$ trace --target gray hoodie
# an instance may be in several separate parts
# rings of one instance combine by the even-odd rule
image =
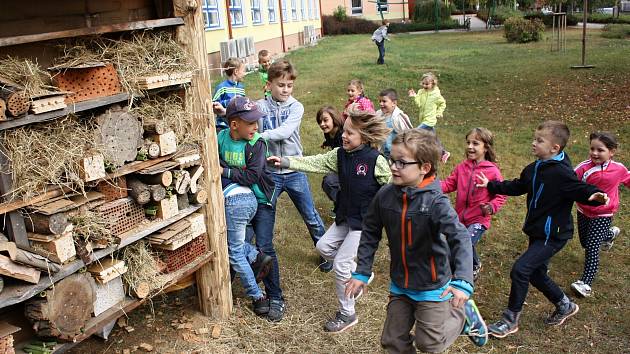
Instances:
[[[304,113],[304,108],[301,103],[291,96],[284,102],[275,101],[270,95],[264,99],[258,100],[257,105],[265,115],[259,122],[259,131],[264,139],[267,140],[270,154],[281,157],[296,156],[302,156],[302,150],[301,139],[299,133],[302,117]],[[282,174],[292,172],[291,170],[269,166],[273,172]]]

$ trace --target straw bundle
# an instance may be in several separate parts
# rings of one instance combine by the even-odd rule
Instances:
[[[177,137],[178,145],[185,143],[193,143],[198,141],[193,137],[191,124],[192,118],[189,112],[184,110],[184,103],[181,97],[176,95],[171,95],[164,97],[158,96],[154,96],[142,100],[140,104],[132,108],[130,112],[141,119],[143,123],[154,120],[163,121],[168,127],[174,131]]]
[[[69,217],[68,220],[74,225],[73,234],[76,237],[80,237],[85,243],[94,242],[103,246],[107,246],[115,243],[115,240],[109,227],[109,222],[101,214],[89,210],[77,215]]]
[[[45,94],[56,89],[51,83],[51,77],[49,73],[41,69],[37,63],[26,59],[19,59],[8,56],[4,59],[0,60],[0,76],[22,86],[29,97]]]
[[[165,284],[164,277],[160,277],[160,273],[156,259],[152,253],[148,243],[143,241],[139,241],[122,249],[122,258],[125,262],[128,268],[127,272],[123,274],[123,279],[134,293],[138,293],[140,288],[144,288],[148,285],[151,290],[159,289]]]

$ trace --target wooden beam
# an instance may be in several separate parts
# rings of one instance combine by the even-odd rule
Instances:
[[[173,0],[175,15],[183,18],[184,25],[176,29],[176,39],[185,50],[190,53],[196,65],[189,92],[186,96],[187,111],[194,112],[192,116],[192,130],[197,136],[201,142],[201,149],[200,153],[205,170],[204,174],[205,188],[209,193],[212,202],[203,207],[208,228],[207,237],[209,249],[215,256],[214,261],[202,266],[196,274],[200,301],[201,311],[206,315],[219,319],[224,319],[230,316],[232,309],[232,300],[223,198],[220,177],[215,171],[219,170],[216,133],[214,129],[209,127],[209,121],[213,118],[211,106],[210,86],[203,13],[199,2],[184,0]]]
[[[28,240],[24,220],[20,212],[12,211],[7,214],[8,218],[5,222],[6,226],[6,231],[9,238],[15,242],[18,247],[29,247],[30,244]],[[11,164],[3,144],[0,144],[0,195],[6,195],[13,190]]]
[[[0,47],[7,46],[64,38],[93,35],[116,32],[155,28],[161,27],[182,25],[185,22],[180,18],[174,17],[161,19],[131,22],[90,27],[81,28],[69,30],[27,35],[0,38]]]

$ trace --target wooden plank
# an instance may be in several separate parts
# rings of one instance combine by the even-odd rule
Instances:
[[[37,284],[40,279],[40,271],[30,267],[17,264],[13,262],[10,258],[0,254],[0,275],[6,276],[26,281],[32,283]]]
[[[19,327],[14,326],[6,322],[0,322],[0,338],[3,338],[9,335],[17,332],[21,330],[21,328]]]
[[[60,271],[50,276],[41,277],[40,281],[35,285],[15,285],[17,284],[5,285],[4,290],[0,294],[0,308],[2,308],[25,301],[38,294],[56,282],[75,272],[86,265],[79,259],[62,267]],[[132,230],[120,236],[122,242],[118,245],[108,247],[95,252],[92,255],[93,261],[109,255],[115,251],[141,239],[148,235],[188,216],[201,208],[201,205],[193,205],[187,209],[183,210],[176,216],[170,219],[153,223],[139,231]]]
[[[40,207],[33,208],[36,212],[46,215],[50,215],[69,210],[75,208],[75,204],[73,201],[66,199],[60,199],[50,203],[49,203]]]
[[[8,220],[5,220],[6,230],[8,237],[15,242],[18,247],[28,247],[29,243],[26,232],[23,215],[16,211],[12,211],[8,213]],[[13,190],[13,185],[11,169],[11,164],[8,158],[3,143],[0,146],[0,195],[5,195]]]
[[[172,161],[165,161],[150,167],[142,169],[137,171],[138,174],[148,175],[152,175],[156,174],[163,173],[175,167],[179,166],[179,163]],[[154,161],[156,160],[152,160],[150,161]]]
[[[79,102],[63,109],[39,114],[28,114],[17,119],[0,122],[0,130],[8,129],[35,123],[48,121],[67,116],[69,114],[75,113],[100,107],[128,100],[130,96],[128,93],[121,93],[115,95]]]
[[[170,26],[182,25],[184,22],[181,18],[175,17],[162,19],[131,22],[82,28],[60,31],[36,34],[10,37],[0,38],[0,47],[28,43],[44,41],[54,39],[93,35],[107,33],[146,29]]]
[[[163,156],[152,160],[140,161],[136,161],[126,164],[122,166],[112,173],[109,173],[105,179],[111,179],[132,173],[134,173],[147,168],[169,159],[173,156],[169,155],[167,156]]]

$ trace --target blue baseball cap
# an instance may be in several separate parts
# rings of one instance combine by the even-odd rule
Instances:
[[[226,109],[226,118],[229,119],[233,117],[237,117],[247,122],[256,122],[264,116],[264,113],[259,109],[257,104],[253,101],[246,97],[238,96],[230,100]]]

